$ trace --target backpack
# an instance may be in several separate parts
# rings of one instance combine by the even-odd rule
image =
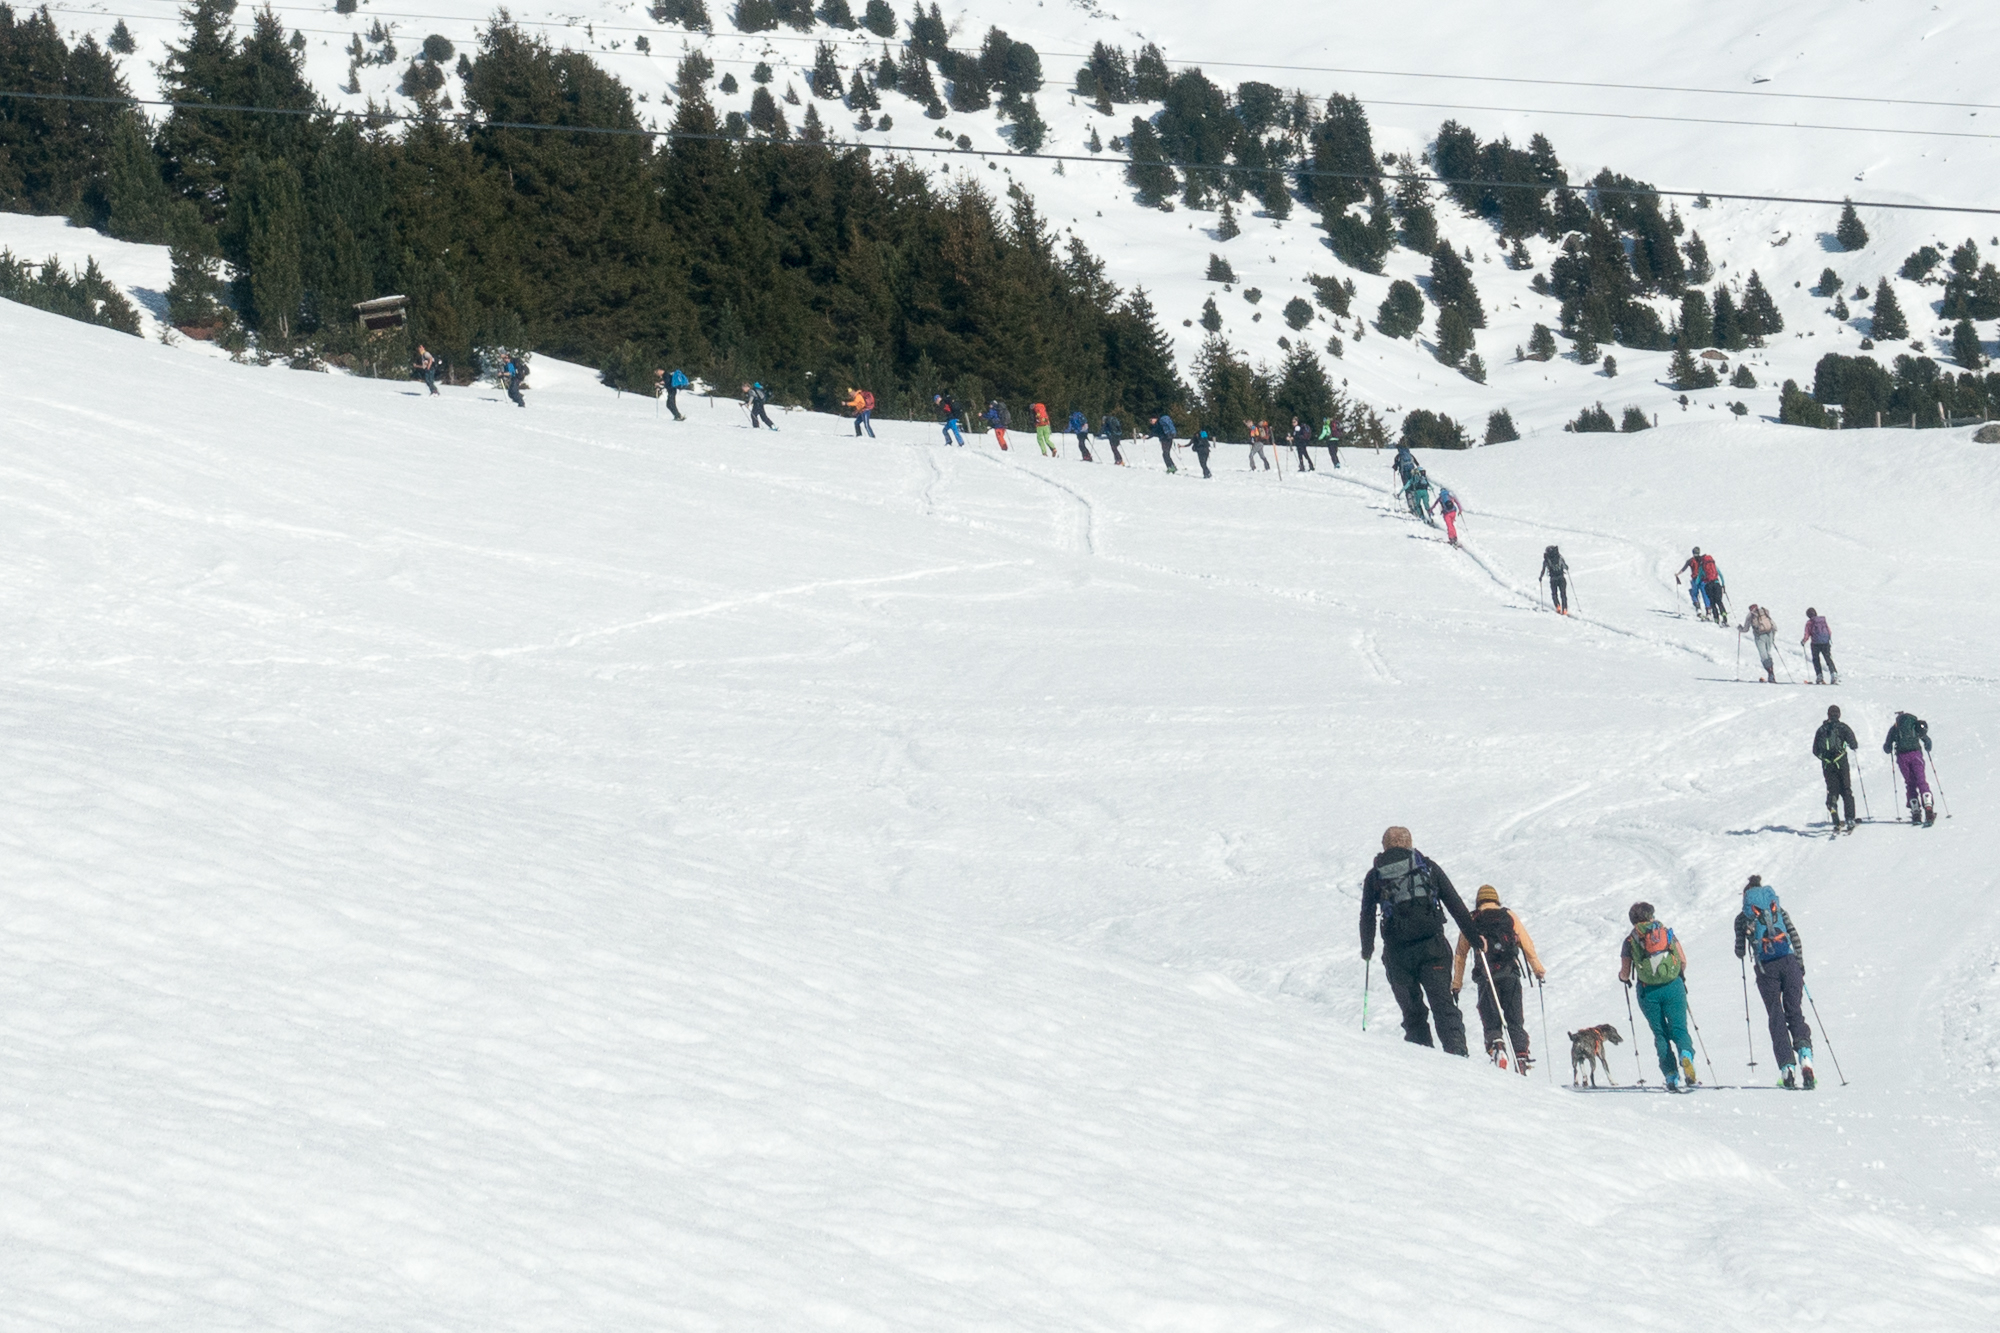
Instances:
[[[1161,438],[1171,440],[1176,434],[1175,423],[1169,415],[1163,414],[1157,420],[1156,427]]]
[[[1514,973],[1518,970],[1519,946],[1512,912],[1504,907],[1485,908],[1472,914],[1471,918],[1478,936],[1484,944],[1489,973],[1495,977]]]
[[[1552,578],[1561,578],[1566,572],[1567,566],[1557,547],[1551,546],[1545,550],[1544,569]]]
[[[1746,890],[1743,899],[1743,912],[1748,924],[1748,940],[1756,948],[1758,964],[1763,965],[1793,955],[1794,951],[1775,892],[1767,886],[1760,885]]]
[[[1414,849],[1378,865],[1374,870],[1380,885],[1378,896],[1383,936],[1390,943],[1410,943],[1440,933],[1445,919],[1443,904],[1437,894],[1428,862]]]
[[[1824,763],[1837,766],[1843,760],[1847,747],[1840,730],[1844,724],[1829,720],[1822,723],[1815,737],[1812,753]]]
[[[1701,559],[1700,568],[1703,580],[1707,582],[1713,582],[1719,580],[1719,575],[1716,563],[1713,557],[1709,555],[1703,555]]]
[[[1899,713],[1892,728],[1891,735],[1895,751],[1900,754],[1922,749],[1922,739],[1927,732],[1927,724],[1913,715],[1906,713]]]
[[[1636,927],[1628,938],[1628,949],[1635,966],[1634,971],[1640,983],[1647,986],[1665,985],[1681,976],[1681,964],[1672,951],[1673,935],[1667,927],[1655,920]]]
[[[688,377],[680,370],[676,369],[670,374],[670,386],[676,389],[687,388],[690,383]]]
[[[864,411],[871,411],[875,409],[876,405],[876,397],[869,391],[863,390],[861,393]]]

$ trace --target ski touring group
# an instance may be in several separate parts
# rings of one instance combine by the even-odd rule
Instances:
[[[1464,1057],[1470,1054],[1459,994],[1472,983],[1487,1056],[1496,1065],[1526,1075],[1536,1062],[1523,999],[1527,983],[1536,988],[1546,1043],[1545,967],[1522,918],[1491,884],[1480,886],[1470,911],[1444,869],[1416,848],[1409,828],[1391,826],[1362,884],[1360,949],[1370,977],[1379,940],[1385,979],[1399,1008],[1405,1041]],[[1802,1008],[1811,1002],[1799,932],[1775,890],[1753,873],[1743,887],[1734,926],[1735,951],[1743,978],[1746,1028],[1750,1022],[1750,976],[1764,1006],[1771,1048],[1778,1071],[1777,1086],[1801,1091],[1817,1088],[1812,1031]],[[1654,905],[1640,900],[1627,911],[1629,929],[1618,941],[1618,979],[1627,992],[1628,1023],[1637,1049],[1635,1008],[1647,1024],[1664,1089],[1677,1092],[1716,1082],[1689,1002],[1687,954],[1675,930],[1659,920]],[[1571,1033],[1572,1085],[1595,1086],[1598,1067],[1616,1087],[1602,1053],[1603,1041],[1623,1044],[1615,1023]],[[1459,931],[1455,947],[1445,938],[1448,925]],[[1704,1081],[1695,1061],[1698,1053],[1710,1076]],[[1368,982],[1364,979],[1363,1024],[1366,1028]]]

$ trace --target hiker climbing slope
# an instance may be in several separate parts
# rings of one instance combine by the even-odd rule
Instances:
[[[1503,1023],[1517,1060],[1517,1071],[1526,1074],[1531,1064],[1529,1034],[1524,1021],[1521,971],[1524,964],[1540,981],[1547,973],[1518,914],[1502,905],[1498,890],[1490,884],[1479,887],[1471,919],[1476,932],[1460,934],[1454,954],[1451,992],[1456,997],[1464,985],[1467,959],[1474,956],[1474,983],[1477,1009],[1482,1022],[1487,1054],[1498,1062],[1504,1054]],[[1484,962],[1484,975],[1480,975],[1480,961]]]
[[[1898,711],[1883,745],[1884,752],[1892,754],[1903,779],[1906,801],[1913,824],[1935,824],[1936,812],[1925,770],[1925,759],[1931,750],[1932,741],[1925,721],[1908,712]]]
[[[1568,587],[1569,567],[1556,544],[1546,547],[1538,581],[1545,577],[1548,581],[1551,600],[1557,613],[1567,615],[1569,608]]]
[[[1680,942],[1669,928],[1657,921],[1651,903],[1636,902],[1627,913],[1633,928],[1623,940],[1619,978],[1623,985],[1636,985],[1637,1002],[1653,1034],[1659,1067],[1670,1091],[1697,1083],[1693,1061],[1694,1047],[1689,1037],[1685,980],[1686,958]]]
[[[1812,1031],[1803,1016],[1804,967],[1801,942],[1787,910],[1782,907],[1775,892],[1753,873],[1743,889],[1742,908],[1735,919],[1735,953],[1740,959],[1752,954],[1757,987],[1766,1008],[1772,1044],[1784,1087],[1811,1090],[1817,1085],[1812,1066]]]
[[[1394,825],[1383,833],[1381,851],[1364,880],[1360,920],[1361,946],[1363,959],[1373,959],[1379,912],[1384,958],[1384,972],[1401,1010],[1406,1042],[1428,1046],[1433,1045],[1431,1026],[1434,1012],[1437,1042],[1448,1054],[1467,1055],[1464,1021],[1450,983],[1451,949],[1443,935],[1447,913],[1463,933],[1475,933],[1475,925],[1445,872],[1413,847],[1410,830]]]
[[[1852,729],[1842,721],[1840,707],[1829,706],[1826,717],[1815,733],[1811,748],[1814,756],[1820,760],[1826,787],[1826,805],[1830,820],[1838,831],[1841,825],[1840,803],[1844,801],[1845,829],[1851,833],[1855,825],[1855,800],[1847,752],[1858,748],[1858,741]]]

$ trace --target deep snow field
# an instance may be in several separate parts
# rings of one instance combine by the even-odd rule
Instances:
[[[684,426],[541,359],[524,413],[498,395],[231,365],[0,303],[6,669],[0,755],[0,1279],[10,1328],[1105,1330],[1991,1328],[2000,1320],[2000,913],[1994,897],[1997,459],[1964,432],[1811,434],[1745,422],[1527,442],[1432,460],[1472,510],[1459,552],[1389,507],[1387,457],[1351,452],[1339,474],[1166,476],[1143,446],[1128,469],[938,445],[929,427],[890,422],[872,442],[803,412],[753,436],[733,403],[696,401]],[[1379,978],[1363,1033],[1358,884],[1388,823],[1406,823],[1467,893],[1489,881],[1523,914],[1547,962],[1551,1081],[1404,1045]],[[1721,1083],[1772,1078],[1760,1007],[1748,1072],[1740,984],[1727,976],[1736,892],[1751,871],[1777,885],[1798,924],[1822,1020],[1818,1093],[1571,1094],[1563,1030],[1626,1019],[1615,964],[1626,905],[1645,896],[1688,942],[1694,1012]],[[1772,603],[1790,640],[1809,601],[1830,616],[1846,683],[1837,689],[1751,684],[1732,632],[1690,620],[1671,573],[1694,542],[1718,553],[1736,601]],[[1929,718],[1953,819],[1900,826],[1879,741],[1896,706]],[[1826,840],[1810,734],[1830,700],[1854,722],[1875,822]],[[1578,617],[1538,610],[1534,572],[1549,541],[1577,568]]]

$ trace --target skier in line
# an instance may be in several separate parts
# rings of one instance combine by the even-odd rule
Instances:
[[[1404,496],[1410,512],[1428,525],[1435,526],[1429,515],[1431,482],[1422,466],[1414,466],[1404,482]]]
[[[761,424],[775,431],[777,428],[767,412],[769,393],[760,382],[753,382],[743,386],[745,401],[750,409],[750,427],[754,429]]]
[[[1444,870],[1413,848],[1411,832],[1405,827],[1393,826],[1384,831],[1381,851],[1364,880],[1360,916],[1361,951],[1364,960],[1372,959],[1376,939],[1378,910],[1384,949],[1384,972],[1401,1010],[1406,1042],[1432,1046],[1431,1021],[1434,1010],[1437,1042],[1449,1055],[1468,1055],[1464,1025],[1449,974],[1451,951],[1443,933],[1447,912],[1463,934],[1475,933],[1474,923]]]
[[[861,436],[865,427],[869,439],[874,437],[871,419],[875,404],[875,398],[871,392],[851,387],[845,405],[853,409],[855,413],[854,424],[854,433],[857,438]]]
[[[941,415],[943,423],[942,427],[943,443],[947,445],[955,444],[961,448],[966,447],[960,428],[960,415],[958,407],[950,398],[943,394],[936,394],[934,398],[934,406]]]
[[[1113,414],[1108,414],[1103,418],[1101,432],[1109,445],[1114,457],[1114,465],[1125,466],[1127,462],[1122,458],[1121,443],[1125,436],[1125,428],[1120,418]]]
[[[1855,800],[1847,751],[1858,749],[1858,741],[1852,729],[1841,720],[1841,709],[1835,705],[1829,707],[1825,720],[1816,731],[1811,747],[1813,755],[1820,760],[1826,788],[1826,804],[1830,821],[1838,831],[1841,826],[1840,803],[1844,801],[1845,829],[1851,833],[1856,826]]]
[[[1011,424],[1011,415],[1005,404],[998,400],[991,400],[983,416],[994,430],[999,448],[1004,452],[1009,449],[1006,433]]]
[[[1486,977],[1475,974],[1476,1008],[1482,1022],[1488,1058],[1504,1065],[1503,1021],[1517,1059],[1517,1072],[1526,1075],[1532,1063],[1528,1032],[1523,1016],[1522,969],[1524,963],[1539,982],[1547,973],[1518,914],[1502,905],[1498,890],[1492,885],[1480,886],[1471,918],[1476,934],[1460,933],[1454,955],[1451,991],[1455,999],[1463,986],[1466,961],[1476,947],[1484,960]],[[1491,994],[1486,987],[1487,978],[1492,984]]]
[[[1081,411],[1073,409],[1069,416],[1067,430],[1075,436],[1082,461],[1095,462],[1088,445],[1089,431],[1087,419]]]
[[[1316,470],[1307,450],[1314,441],[1310,428],[1295,416],[1292,420],[1290,435],[1290,441],[1297,453],[1300,471]]]
[[[1674,932],[1656,920],[1652,904],[1637,901],[1627,913],[1633,928],[1623,941],[1619,979],[1626,987],[1637,983],[1637,1001],[1648,1022],[1654,1038],[1658,1063],[1669,1091],[1698,1083],[1693,1062],[1694,1046],[1688,1035],[1684,951]]]
[[[1174,475],[1178,470],[1172,456],[1175,437],[1175,424],[1169,414],[1163,412],[1151,419],[1152,433],[1160,442],[1166,471]]]
[[[1328,449],[1331,467],[1338,470],[1341,465],[1339,459],[1339,446],[1341,438],[1341,427],[1339,422],[1331,417],[1325,417],[1318,435],[1318,442],[1324,444]]]
[[[1548,579],[1550,596],[1555,609],[1560,614],[1567,615],[1569,607],[1567,588],[1568,567],[1556,544],[1546,547],[1538,582],[1544,577]]]
[[[1742,960],[1750,949],[1756,950],[1753,968],[1758,991],[1765,1005],[1773,1051],[1785,1087],[1812,1090],[1817,1086],[1812,1064],[1812,1032],[1801,1011],[1804,976],[1802,944],[1787,910],[1782,907],[1775,892],[1753,873],[1744,887],[1741,909],[1734,922],[1735,954]]]
[[[1719,624],[1726,624],[1726,612],[1724,608],[1724,584],[1713,555],[1703,555],[1699,547],[1695,547],[1691,557],[1676,574],[1677,585],[1682,571],[1689,574],[1701,599],[1695,602],[1697,611]],[[1700,604],[1706,602],[1706,610]]]
[[[1801,646],[1810,645],[1816,684],[1826,684],[1826,677],[1830,677],[1832,685],[1839,685],[1839,676],[1831,651],[1831,631],[1826,618],[1818,614],[1814,608],[1809,607]],[[1825,668],[1822,673],[1822,659]]]
[[[527,376],[527,370],[516,357],[510,355],[504,360],[499,379],[511,401],[517,406],[526,408],[523,392],[524,382]]]
[[[1418,466],[1407,444],[1399,444],[1395,455],[1392,461],[1392,465],[1397,473],[1400,481],[1406,485],[1410,475]]]
[[[1463,512],[1462,506],[1455,495],[1447,487],[1439,486],[1434,507],[1437,513],[1442,516],[1448,536],[1449,545],[1458,546],[1456,522]]]
[[[1746,631],[1751,633],[1765,674],[1761,679],[1766,683],[1776,683],[1774,659],[1774,642],[1776,626],[1767,609],[1753,603],[1749,606],[1744,625],[1739,626],[1739,636]]]
[[[415,356],[415,366],[431,397],[440,395],[436,384],[437,360],[424,344],[418,343]]]
[[[1208,461],[1213,442],[1206,429],[1201,429],[1193,439],[1191,445],[1202,470],[1202,476],[1206,479],[1212,479]]]
[[[1925,758],[1931,751],[1932,743],[1926,722],[1907,712],[1898,711],[1882,747],[1884,752],[1892,754],[1903,778],[1907,804],[1913,824],[1935,824],[1936,812],[1925,770]]]
[[[1249,470],[1256,471],[1261,462],[1263,470],[1270,471],[1272,462],[1265,453],[1260,431],[1255,422],[1247,420],[1244,423],[1249,439]]]
[[[663,399],[667,410],[677,422],[686,420],[684,416],[678,409],[677,402],[678,391],[689,386],[689,380],[683,371],[677,368],[669,372],[662,368],[656,370],[656,395]]]
[[[1059,452],[1051,439],[1051,426],[1047,406],[1038,402],[1031,405],[1031,410],[1035,426],[1035,431],[1038,447],[1044,455],[1060,457]]]

